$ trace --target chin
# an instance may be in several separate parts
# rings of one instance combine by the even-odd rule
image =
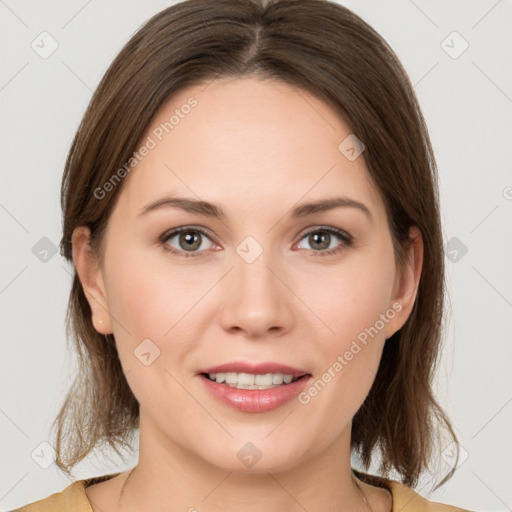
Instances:
[[[298,453],[302,452],[304,447],[295,444],[291,444],[285,447],[279,446],[268,439],[250,441],[246,436],[244,441],[232,439],[226,444],[219,444],[215,447],[214,452],[199,454],[205,461],[225,471],[247,474],[262,474],[279,472],[288,470],[296,466],[298,459]]]

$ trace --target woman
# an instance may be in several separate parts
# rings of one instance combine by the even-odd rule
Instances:
[[[76,269],[69,305],[69,324],[83,366],[55,422],[57,465],[67,473],[101,442],[120,450],[139,427],[139,461],[131,471],[76,482],[56,494],[19,510],[105,511],[160,510],[369,510],[375,512],[461,509],[428,502],[411,489],[426,470],[434,471],[441,428],[457,443],[451,426],[430,389],[442,334],[444,271],[435,161],[424,121],[410,82],[392,50],[374,30],[345,7],[326,1],[188,0],[154,15],[128,42],[108,70],[93,97],[70,150],[63,178],[62,199],[64,221],[61,251]],[[352,469],[351,455],[359,458],[365,472]],[[379,476],[365,473],[377,459]],[[454,471],[438,478],[440,486]]]

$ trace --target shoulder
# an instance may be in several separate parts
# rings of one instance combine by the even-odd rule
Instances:
[[[382,487],[386,489],[391,493],[393,503],[391,512],[470,512],[470,511],[450,505],[429,501],[411,488],[406,485],[394,480],[381,476],[366,473],[353,469],[353,471],[357,478],[367,484],[378,487]]]
[[[33,502],[11,512],[93,512],[85,491],[86,486],[99,482],[104,481],[117,475],[116,474],[76,481],[66,487],[63,491],[55,493],[43,499]]]
[[[392,512],[468,512],[470,511],[453,506],[430,501],[425,498],[409,487],[396,481],[389,481],[388,485],[393,497],[393,505]]]
[[[11,512],[92,512],[89,502],[85,493],[85,489],[84,480],[73,482],[61,492],[55,493],[45,498],[24,506]]]

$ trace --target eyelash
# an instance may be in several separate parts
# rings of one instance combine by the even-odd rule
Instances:
[[[351,247],[353,243],[353,239],[352,236],[345,232],[336,228],[320,226],[311,229],[301,235],[300,241],[301,240],[312,233],[320,232],[327,233],[335,236],[340,239],[343,243],[333,248],[320,251],[311,250],[314,256],[324,257],[335,254],[342,250],[345,247]],[[166,243],[169,239],[184,232],[196,232],[210,238],[209,234],[203,229],[199,227],[190,226],[186,226],[163,233],[159,239],[162,246],[165,251],[172,253],[185,258],[202,256],[202,251],[197,251],[189,252],[169,247]]]

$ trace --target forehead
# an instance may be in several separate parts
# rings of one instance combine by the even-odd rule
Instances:
[[[231,206],[235,212],[240,208],[261,209],[262,202],[289,208],[304,198],[309,200],[342,195],[370,203],[377,216],[383,212],[383,206],[367,170],[363,156],[350,161],[338,146],[351,135],[351,128],[328,105],[309,93],[279,81],[255,78],[217,80],[203,83],[182,90],[171,98],[160,108],[147,130],[142,142],[152,147],[130,173],[121,194],[124,205],[135,213],[150,201],[171,192],[224,205],[228,214]]]

